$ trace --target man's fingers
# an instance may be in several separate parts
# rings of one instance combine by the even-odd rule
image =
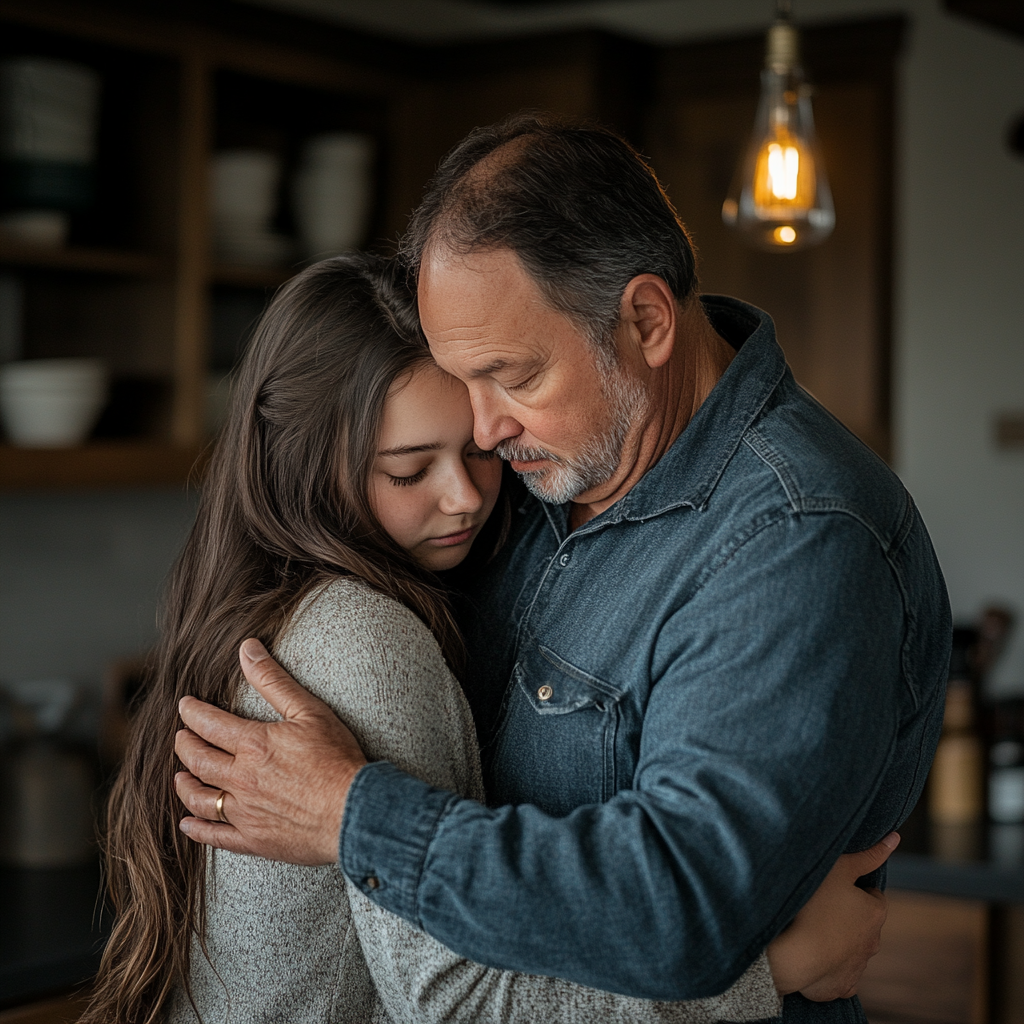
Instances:
[[[843,858],[855,879],[869,874],[881,867],[899,844],[900,838],[898,833],[893,832],[886,836],[878,843],[866,850],[847,855]]]
[[[242,643],[239,653],[240,664],[247,681],[286,719],[298,718],[304,712],[318,712],[327,706],[298,684],[272,657],[258,640],[250,638]]]
[[[187,817],[182,819],[179,825],[180,830],[194,841],[217,848],[239,853],[247,853],[248,851],[239,832],[232,825],[209,821],[194,817]]]
[[[227,779],[234,760],[233,756],[207,743],[188,728],[177,731],[175,739],[175,752],[187,769],[195,776],[212,786],[222,784],[227,789]]]
[[[179,702],[178,709],[181,719],[190,730],[216,747],[233,754],[237,752],[244,732],[252,727],[252,723],[219,708],[190,696],[184,696]]]
[[[225,819],[230,822],[231,795],[222,789],[206,785],[189,772],[178,772],[174,779],[175,789],[180,800],[194,816],[211,821],[218,821],[217,801],[221,794],[225,794],[222,805]]]

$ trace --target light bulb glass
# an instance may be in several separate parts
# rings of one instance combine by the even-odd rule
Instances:
[[[769,64],[762,73],[761,96],[752,136],[722,209],[723,221],[743,233],[753,243],[768,249],[796,249],[822,241],[833,231],[835,217],[831,194],[814,131],[809,88],[803,83],[800,68],[784,61],[772,63],[772,40],[770,35]],[[795,30],[787,24],[783,29],[795,39]],[[795,58],[796,42],[791,42],[791,52]]]

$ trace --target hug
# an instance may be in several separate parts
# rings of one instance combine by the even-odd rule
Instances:
[[[473,133],[444,159],[394,259],[352,254],[315,264],[281,288],[261,321],[236,377],[229,421],[218,440],[193,531],[171,577],[153,680],[110,804],[107,872],[117,917],[86,1021],[865,1021],[854,992],[885,918],[884,863],[921,791],[940,731],[950,635],[950,609],[932,546],[912,500],[893,473],[793,381],[767,314],[734,298],[699,294],[692,244],[650,167],[617,135],[594,125],[524,115]]]

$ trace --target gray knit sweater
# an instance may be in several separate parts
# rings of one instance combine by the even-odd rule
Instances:
[[[781,1007],[764,955],[722,996],[691,1002],[667,1003],[621,997],[552,978],[491,969],[461,958],[403,920],[374,906],[334,867],[302,867],[214,850],[208,859],[208,961],[197,947],[192,956],[191,992],[204,1024],[314,1024],[419,1024],[453,1022],[582,1024],[588,1022],[693,1022],[762,1020],[779,1015]],[[308,599],[294,616],[276,655],[299,682],[327,703],[351,727],[369,759],[386,760],[432,784],[482,801],[483,790],[471,712],[430,631],[404,606],[351,579],[338,579]],[[252,719],[273,720],[278,715],[248,686],[239,696],[235,710]],[[168,1006],[168,1022],[195,1022],[197,1017],[181,989]]]

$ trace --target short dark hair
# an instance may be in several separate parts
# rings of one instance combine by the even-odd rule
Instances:
[[[474,130],[445,157],[412,217],[401,249],[415,281],[425,252],[435,246],[460,255],[482,250],[507,249],[515,253],[554,309],[564,314],[603,351],[619,321],[619,304],[627,283],[641,273],[662,276],[680,302],[697,290],[694,252],[686,230],[652,170],[634,148],[615,133],[594,123],[534,114],[517,114],[495,125]]]

